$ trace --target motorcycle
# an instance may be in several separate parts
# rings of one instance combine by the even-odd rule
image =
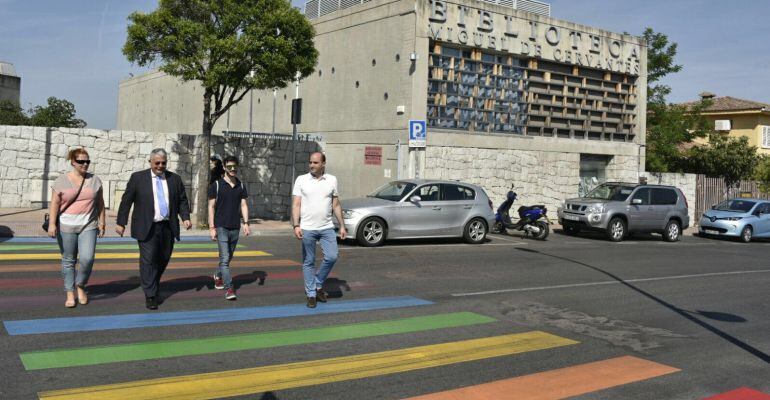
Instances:
[[[550,230],[549,226],[550,222],[547,216],[547,210],[544,205],[522,206],[517,209],[519,219],[514,224],[509,214],[510,209],[517,197],[515,192],[509,191],[504,202],[498,208],[496,214],[495,230],[499,233],[507,233],[507,229],[523,231],[526,236],[532,235],[533,238],[539,240],[545,240],[549,234]]]

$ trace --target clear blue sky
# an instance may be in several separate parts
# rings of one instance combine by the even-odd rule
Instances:
[[[85,119],[89,127],[107,129],[114,128],[116,123],[118,82],[130,73],[139,73],[143,70],[127,62],[121,52],[126,34],[127,17],[133,10],[152,11],[158,3],[153,0],[0,0],[0,60],[13,63],[22,79],[22,102],[25,109],[32,105],[44,104],[48,96],[67,99],[75,104],[80,118]],[[677,62],[685,66],[683,71],[665,80],[674,89],[668,101],[675,102],[694,100],[699,92],[706,90],[723,95],[770,103],[770,42],[768,33],[770,10],[770,1],[737,0],[727,3],[714,1],[676,0],[623,1],[619,0],[551,0],[552,15],[557,18],[618,32],[626,32],[639,35],[646,26],[667,34],[679,47]]]

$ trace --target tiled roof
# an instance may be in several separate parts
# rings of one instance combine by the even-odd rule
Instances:
[[[712,112],[744,111],[753,110],[763,110],[770,111],[770,104],[735,98],[728,96],[721,97],[715,97],[710,99],[713,103],[703,111]],[[683,103],[683,105],[690,107],[694,106],[700,103],[700,101],[691,102]]]

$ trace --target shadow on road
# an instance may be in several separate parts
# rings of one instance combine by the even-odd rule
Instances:
[[[339,298],[343,297],[343,291],[350,291],[351,289],[346,280],[341,280],[337,278],[327,278],[323,285],[324,290],[329,298]]]
[[[742,317],[730,314],[717,312],[701,311],[692,312],[678,307],[637,287],[617,276],[598,267],[565,257],[546,253],[537,250],[521,248],[516,247],[516,250],[537,254],[565,261],[589,268],[607,276],[638,293],[652,300],[678,314],[684,318],[704,328],[745,351],[758,358],[766,363],[770,364],[770,355],[769,355],[731,335],[696,317],[695,314],[725,322],[745,322],[746,320]]]
[[[88,285],[87,290],[89,300],[96,301],[115,298],[129,291],[134,290],[140,287],[140,280],[138,276],[132,276],[125,279],[117,281],[114,281],[102,284]]]

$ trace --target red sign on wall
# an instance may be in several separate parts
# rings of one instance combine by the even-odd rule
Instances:
[[[382,147],[378,146],[365,146],[365,165],[381,165],[382,161]]]

